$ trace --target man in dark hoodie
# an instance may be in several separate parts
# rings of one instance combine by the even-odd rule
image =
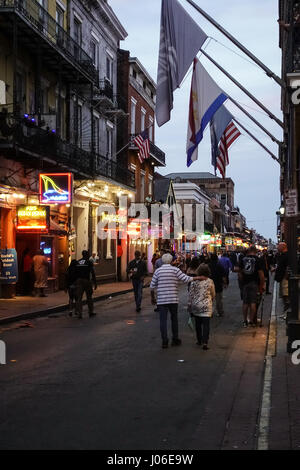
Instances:
[[[219,260],[218,256],[215,254],[211,254],[210,259],[208,265],[210,269],[211,273],[211,279],[214,281],[216,294],[216,303],[217,315],[220,317],[224,316],[223,295],[223,291],[224,285],[227,285],[226,280],[226,273],[224,269]]]

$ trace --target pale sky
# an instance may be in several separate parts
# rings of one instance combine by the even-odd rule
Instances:
[[[227,176],[232,178],[235,184],[235,203],[246,218],[248,227],[254,228],[263,236],[276,240],[276,212],[280,205],[280,193],[279,188],[280,166],[263,149],[240,129],[243,135],[236,141],[229,151],[230,164],[227,168]],[[279,47],[278,20],[278,2],[274,0],[215,0],[195,0],[196,3],[242,43],[277,75],[281,76],[281,51]],[[280,105],[281,90],[279,85],[269,78],[223,35],[184,0],[179,0],[182,5],[212,40],[205,42],[205,48],[209,54],[239,81],[282,121]],[[161,0],[107,0],[128,33],[126,40],[121,42],[121,48],[129,50],[132,57],[137,57],[156,82],[157,76]],[[173,172],[214,172],[211,162],[210,133],[206,128],[205,136],[199,147],[199,159],[188,170],[186,166],[186,140],[191,73],[189,73],[182,85],[174,94],[174,107],[170,121],[160,128],[156,127],[156,145],[166,153],[166,168],[159,170],[163,175]],[[282,129],[212,64],[203,56],[199,59],[220,87],[242,105],[274,135],[278,140],[282,141]],[[234,105],[227,101],[226,106],[262,143],[278,157],[278,146]]]

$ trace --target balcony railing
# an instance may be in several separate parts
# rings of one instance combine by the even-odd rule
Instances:
[[[100,155],[96,155],[96,171],[99,175],[104,176],[132,188],[135,188],[135,174],[126,168],[121,166],[115,162]]]
[[[33,125],[31,126],[26,123],[16,120],[4,113],[0,113],[0,150],[4,155],[6,149],[9,155],[13,149],[18,148],[18,158],[28,161],[28,165],[32,163],[32,155],[42,158],[47,158],[55,162],[60,166],[66,167],[73,172],[93,178],[99,176],[103,176],[135,189],[135,175],[126,168],[119,165],[115,162],[97,154],[93,154],[80,148],[73,144],[63,140],[54,132],[45,130]]]
[[[97,82],[98,78],[98,73],[95,67],[94,67],[92,59],[81,47],[53,18],[36,0],[0,0],[0,13],[7,12],[12,10],[16,12],[25,20],[37,31],[45,37],[50,43],[80,68],[85,75],[89,75],[92,79],[92,80]]]

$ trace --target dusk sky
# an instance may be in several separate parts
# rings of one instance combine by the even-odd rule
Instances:
[[[227,176],[232,178],[235,184],[235,204],[245,216],[249,228],[254,228],[265,237],[276,240],[276,212],[280,205],[279,177],[281,167],[241,129],[242,135],[229,150],[230,165],[227,169]],[[242,43],[277,75],[281,76],[281,51],[279,47],[278,20],[278,4],[272,0],[251,0],[251,2],[238,0],[229,0],[225,3],[220,0],[196,0],[194,1]],[[281,93],[280,86],[271,79],[255,64],[184,0],[179,1],[211,39],[206,42],[204,46],[208,53],[240,82],[278,117],[282,119],[280,105]],[[159,40],[161,0],[109,0],[108,2],[128,33],[127,39],[120,44],[123,49],[129,50],[132,57],[137,57],[156,82]],[[208,127],[199,148],[199,159],[188,170],[186,166],[186,139],[191,72],[191,68],[181,87],[174,94],[174,107],[170,121],[160,128],[156,127],[156,145],[166,153],[166,168],[159,170],[163,175],[173,172],[214,172],[211,162],[210,133]],[[275,136],[278,140],[282,141],[282,129],[213,65],[205,57],[198,55],[201,62],[221,88],[241,104]],[[278,157],[278,146],[234,105],[227,101],[226,107],[267,147]]]

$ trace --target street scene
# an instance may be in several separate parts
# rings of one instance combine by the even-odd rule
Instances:
[[[296,0],[254,1],[250,5],[232,0],[225,6],[221,1],[165,0],[0,0],[0,450],[98,450],[101,465],[134,468],[161,468],[169,465],[200,466],[203,451],[265,451],[300,450],[300,217],[299,213],[300,97],[300,6]]]

